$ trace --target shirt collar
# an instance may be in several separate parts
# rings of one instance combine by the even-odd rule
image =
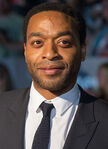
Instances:
[[[56,110],[56,115],[61,116],[73,105],[73,106],[77,106],[79,102],[80,95],[80,91],[77,84],[75,84],[73,88],[64,94],[61,95],[55,98],[50,100],[50,102],[49,101],[48,99],[47,102],[51,103],[53,103],[54,106]],[[33,83],[32,83],[30,91],[30,98],[28,106],[28,110],[33,109],[31,110],[36,111],[38,112],[40,104],[44,101],[46,101],[46,99],[35,89]]]
[[[56,115],[61,115],[61,116],[72,106],[77,106],[79,103],[80,95],[80,91],[77,84],[75,84],[73,88],[64,94],[62,94],[62,95],[57,97],[53,99],[52,98],[52,103],[53,103],[56,110]]]
[[[38,113],[39,107],[40,106],[42,102],[46,100],[34,87],[33,82],[32,83],[30,91],[30,98],[28,106],[28,110],[29,110],[37,111]]]

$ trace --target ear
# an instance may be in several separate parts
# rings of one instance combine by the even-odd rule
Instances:
[[[26,43],[24,43],[24,56],[26,56]]]
[[[24,43],[24,50],[25,62],[26,60],[26,43]]]
[[[81,61],[84,61],[86,56],[86,45],[85,44],[81,46]]]

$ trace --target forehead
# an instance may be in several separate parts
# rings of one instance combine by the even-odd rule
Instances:
[[[61,12],[55,11],[44,11],[39,13],[38,13],[32,16],[29,21],[28,26],[27,32],[28,30],[28,32],[31,31],[29,32],[34,31],[47,31],[49,32],[53,30],[57,31],[60,30],[58,31],[69,30],[69,32],[72,28],[72,23],[74,27],[75,21],[72,17],[65,14]]]

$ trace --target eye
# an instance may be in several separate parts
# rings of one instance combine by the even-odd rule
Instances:
[[[43,41],[41,40],[35,40],[31,42],[31,44],[33,47],[37,47],[37,48],[42,46],[43,45]]]
[[[35,44],[40,44],[41,42],[42,41],[38,40],[33,43]]]
[[[66,47],[67,48],[72,46],[72,44],[70,40],[62,40],[57,43],[60,45],[60,46],[65,48]]]
[[[69,44],[69,42],[65,40],[61,41],[62,44]]]

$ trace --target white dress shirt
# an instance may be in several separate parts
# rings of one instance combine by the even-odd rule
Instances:
[[[62,149],[65,143],[66,139],[67,136],[71,126],[77,110],[79,102],[80,94],[79,88],[78,87],[76,83],[73,88],[69,91],[67,93],[63,94],[62,95],[50,100],[46,100],[34,87],[32,82],[32,84],[30,92],[30,97],[28,105],[26,117],[25,132],[25,149],[32,149],[32,145],[35,133],[38,127],[41,122],[43,115],[41,109],[39,108],[40,104],[44,101],[49,103],[53,103],[54,107],[54,108],[51,113],[50,122],[51,126],[51,130],[49,145],[48,149]]]

